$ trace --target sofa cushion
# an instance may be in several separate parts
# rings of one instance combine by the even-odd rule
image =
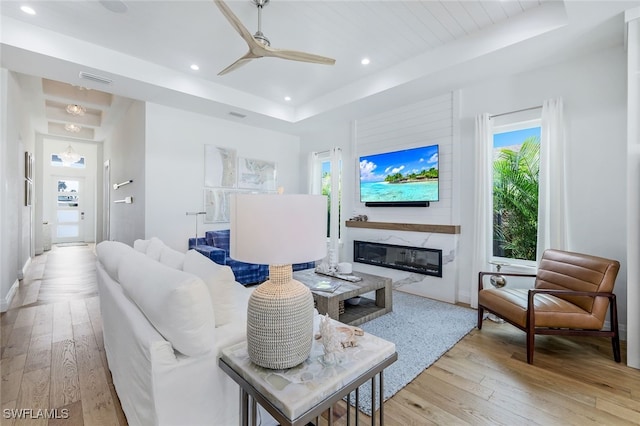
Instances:
[[[207,287],[200,278],[182,271],[174,269],[153,260],[142,254],[131,250],[126,256],[122,256],[118,269],[120,283],[124,291],[142,311],[149,321],[165,339],[169,341],[176,350],[188,356],[196,356],[210,351],[215,345],[215,321],[213,308]]]
[[[228,256],[230,252],[230,230],[228,229],[225,230],[210,231],[213,239],[214,246],[222,249],[226,251]]]
[[[233,287],[239,285],[235,280],[234,275],[230,267],[217,264],[195,250],[189,250],[184,257],[184,271],[195,275],[201,278],[207,286],[211,302],[213,306],[216,328],[231,322],[235,309],[233,298]]]

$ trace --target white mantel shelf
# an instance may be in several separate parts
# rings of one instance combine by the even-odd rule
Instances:
[[[391,230],[421,232],[432,233],[455,234],[460,234],[460,225],[445,225],[423,224],[401,223],[380,222],[360,221],[346,221],[346,226],[356,228],[382,229]]]

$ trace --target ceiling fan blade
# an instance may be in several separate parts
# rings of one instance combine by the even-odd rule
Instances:
[[[275,57],[290,60],[313,63],[329,65],[335,65],[335,59],[318,55],[298,51],[283,49],[272,48],[268,46],[264,46],[264,56]]]
[[[262,56],[257,56],[250,51],[243,56],[224,69],[218,73],[218,77],[224,75],[246,64],[253,59],[258,58]]]
[[[214,2],[228,21],[240,35],[250,47],[254,46],[257,42],[255,40],[253,36],[246,28],[237,17],[225,3],[221,0],[214,0]]]

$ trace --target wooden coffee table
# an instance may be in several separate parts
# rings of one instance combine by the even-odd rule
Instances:
[[[352,274],[363,278],[358,282],[351,282],[315,273],[313,268],[300,271],[293,272],[293,278],[310,287],[310,288],[322,281],[341,284],[334,292],[312,291],[318,312],[323,315],[328,314],[332,318],[343,323],[351,325],[358,325],[392,311],[392,279],[356,271]],[[345,301],[360,295],[360,302],[356,305],[352,305]],[[375,292],[375,300],[362,296],[364,293]],[[344,305],[344,312],[340,312],[341,301]]]

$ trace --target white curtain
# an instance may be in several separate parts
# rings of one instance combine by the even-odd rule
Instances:
[[[339,239],[339,230],[341,226],[341,222],[339,216],[340,196],[341,192],[339,188],[340,187],[342,168],[342,154],[341,149],[336,147],[324,152],[311,152],[308,160],[309,178],[309,186],[308,190],[310,194],[322,194],[322,162],[330,161],[331,187],[330,203],[331,207],[331,218],[329,226],[331,236],[328,245],[328,249],[334,256],[334,261],[338,261],[340,252]]]
[[[471,283],[471,307],[477,307],[477,281],[479,272],[488,270],[492,238],[490,234],[491,214],[492,209],[491,190],[492,167],[491,156],[493,132],[489,114],[485,113],[476,117],[475,126],[475,136],[474,151],[476,163],[476,176],[474,192],[474,224],[472,270]]]
[[[316,195],[321,194],[321,177],[320,172],[321,166],[318,160],[319,156],[317,152],[310,152],[308,160],[308,193]]]
[[[539,192],[539,197],[537,249],[537,261],[540,261],[543,251],[548,248],[554,248],[563,250],[567,249],[567,223],[566,216],[567,212],[565,198],[566,179],[565,174],[566,163],[563,106],[562,98],[544,100],[542,111],[541,124]]]

